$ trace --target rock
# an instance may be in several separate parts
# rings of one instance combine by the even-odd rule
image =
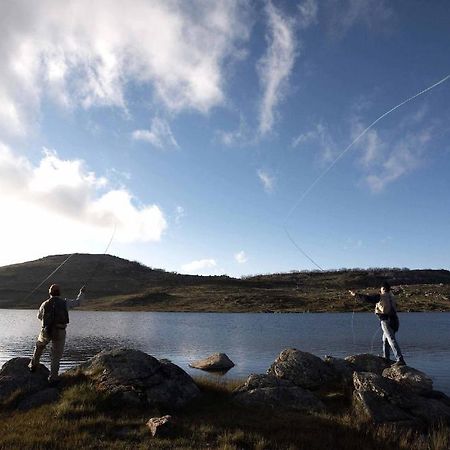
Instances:
[[[47,404],[54,402],[59,399],[59,390],[55,388],[48,388],[43,390],[29,396],[24,399],[18,404],[17,409],[22,410],[27,410]]]
[[[287,380],[298,386],[308,389],[317,389],[330,382],[335,381],[335,374],[330,367],[318,357],[309,353],[303,352],[296,349],[287,349],[282,351],[275,361],[268,370],[267,373],[281,379]]]
[[[424,373],[408,366],[391,366],[382,372],[383,377],[391,379],[396,381],[400,384],[409,388],[417,393],[425,394],[431,392],[433,387],[433,383],[431,379]]]
[[[249,376],[244,385],[235,390],[234,398],[237,402],[249,405],[258,405],[268,407],[288,409],[309,412],[321,412],[325,411],[325,405],[314,394],[307,390],[295,385],[289,381],[277,378],[271,375],[253,375]]]
[[[180,408],[200,394],[199,390],[190,376],[175,364],[165,361],[159,361],[155,358],[139,350],[121,348],[108,351],[103,351],[79,366],[65,373],[68,375],[81,373],[93,382],[98,390],[105,391],[128,403],[143,404],[175,409]]]
[[[393,363],[388,360],[382,357],[377,356],[370,354],[359,354],[346,357],[345,360],[353,365],[355,371],[362,372],[368,372],[375,373],[379,375],[382,375],[384,369],[388,368]]]
[[[402,425],[431,425],[442,421],[450,424],[450,406],[437,395],[436,398],[422,396],[407,386],[385,377],[373,373],[355,372],[353,376],[355,389],[353,396],[353,404],[357,414],[363,414],[369,419],[377,423],[384,423],[389,422]]]
[[[172,435],[174,431],[175,425],[175,420],[169,415],[164,415],[166,416],[152,418],[146,423],[149,428],[153,437],[167,437]]]
[[[341,358],[336,358],[332,356],[324,356],[324,361],[331,369],[335,374],[336,379],[341,383],[344,388],[353,388],[353,372],[355,371],[355,367],[352,363]]]
[[[28,366],[30,359],[19,357],[7,361],[2,367],[0,371],[0,404],[6,401],[16,394],[21,397],[36,393],[45,389],[48,388],[48,381],[49,371],[44,365],[40,364],[33,373],[30,372]]]
[[[193,362],[189,364],[190,367],[203,370],[210,371],[225,371],[231,369],[235,365],[229,358],[226,354],[222,353],[215,353],[210,356],[204,359],[198,360]]]

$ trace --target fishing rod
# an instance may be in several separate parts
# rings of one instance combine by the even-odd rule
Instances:
[[[26,300],[39,289],[42,285],[62,267],[77,253],[72,253],[74,254],[70,254],[62,263],[41,282],[25,297],[24,301]]]

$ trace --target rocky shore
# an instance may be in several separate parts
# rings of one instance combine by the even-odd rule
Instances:
[[[432,380],[424,373],[407,366],[392,366],[391,362],[379,357],[368,354],[352,355],[344,359],[327,356],[323,358],[295,349],[284,349],[264,374],[252,374],[226,394],[227,400],[237,410],[242,407],[287,414],[291,411],[304,415],[321,417],[336,414],[336,404],[330,405],[330,394],[339,399],[349,415],[356,421],[413,430],[424,434],[435,426],[450,425],[450,398],[441,392],[433,390]],[[14,358],[4,364],[0,371],[0,414],[32,411],[45,405],[57,405],[67,388],[80,383],[88,384],[99,396],[107,397],[122,410],[137,408],[141,411],[158,411],[158,416],[146,418],[142,425],[151,428],[151,436],[158,436],[160,426],[164,436],[177,436],[177,418],[183,420],[185,414],[190,415],[204,395],[203,390],[183,369],[166,360],[159,360],[141,351],[124,348],[101,352],[86,362],[64,373],[58,386],[49,386],[47,381],[48,369],[41,364],[35,373],[28,372],[28,358]]]

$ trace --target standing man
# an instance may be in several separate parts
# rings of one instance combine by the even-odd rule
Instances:
[[[38,365],[43,351],[50,341],[52,341],[51,362],[51,367],[49,379],[50,384],[58,381],[58,377],[60,362],[64,348],[66,336],[66,327],[69,321],[68,309],[80,305],[84,298],[85,286],[81,288],[76,299],[64,299],[60,298],[61,293],[59,285],[52,284],[49,289],[50,298],[43,302],[40,307],[37,317],[42,321],[42,325],[40,333],[37,339],[33,355],[28,366],[33,373]]]
[[[380,294],[370,295],[358,294],[351,290],[350,294],[360,300],[375,304],[375,314],[378,316],[383,334],[382,338],[383,342],[383,357],[390,360],[390,349],[392,349],[396,362],[394,365],[401,366],[406,364],[403,357],[401,350],[396,340],[395,335],[399,327],[399,322],[396,310],[397,305],[389,283],[384,282],[380,290]]]

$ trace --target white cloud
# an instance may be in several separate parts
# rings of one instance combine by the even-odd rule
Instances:
[[[155,98],[171,111],[187,109],[205,112],[224,101],[224,66],[238,59],[249,33],[245,2],[238,0],[227,0],[212,2],[197,0],[188,3],[181,1],[129,0],[124,8],[123,2],[110,0],[63,2],[56,0],[42,0],[38,2],[17,1],[0,3],[0,27],[2,31],[0,50],[2,69],[0,76],[0,126],[10,135],[23,133],[31,122],[36,120],[42,100],[48,98],[65,107],[112,106],[127,109],[126,88],[132,82],[148,87],[148,99]]]
[[[298,5],[299,15],[299,20],[298,18],[300,28],[304,29],[309,27],[318,23],[318,0],[305,0]]]
[[[150,130],[135,130],[132,134],[133,139],[145,141],[150,143],[154,146],[162,149],[170,147],[175,148],[180,148],[167,121],[166,121],[157,117],[152,120],[152,121]]]
[[[322,123],[318,123],[313,129],[301,134],[293,140],[291,144],[293,148],[305,146],[309,144],[313,144],[318,147],[322,161],[325,162],[330,162],[335,158],[336,154],[339,149],[327,126]]]
[[[203,259],[199,260],[195,260],[182,266],[182,272],[190,274],[199,274],[203,275],[208,274],[217,274],[217,262],[213,259]]]
[[[240,264],[243,264],[247,262],[248,260],[248,258],[244,251],[240,251],[234,255],[235,260]]]
[[[388,1],[384,0],[329,0],[326,4],[329,18],[329,30],[334,37],[341,37],[354,26],[362,24],[370,29],[375,29],[379,30],[393,18],[393,11]]]
[[[275,183],[275,178],[265,171],[261,169],[257,171],[257,174],[263,186],[265,191],[269,193],[273,191]]]
[[[115,239],[119,242],[143,242],[160,240],[167,225],[163,212],[157,205],[135,205],[135,198],[124,188],[111,188],[107,179],[87,170],[82,160],[63,160],[53,151],[45,150],[43,157],[37,165],[32,164],[28,159],[14,155],[7,146],[0,144],[0,204],[3,210],[8,212],[2,220],[2,231],[9,227],[12,231],[17,220],[25,220],[29,233],[34,231],[38,221],[46,225],[46,231],[36,237],[39,242],[56,242],[64,238],[69,240],[82,238],[79,229],[85,230],[87,237],[110,231],[116,225],[117,231]],[[10,242],[20,246],[21,237],[12,232],[9,237]],[[67,230],[59,226],[63,221]],[[72,230],[73,234],[68,234],[68,229]],[[1,238],[5,238],[4,231]]]
[[[372,129],[356,144],[359,154],[358,162],[364,174],[365,182],[373,192],[380,192],[397,179],[410,173],[423,165],[426,151],[432,139],[432,130],[434,125],[424,127],[421,122],[426,119],[424,109],[403,117],[394,130],[383,131]],[[367,126],[358,118],[353,118],[352,125],[352,139],[358,136]]]
[[[268,133],[273,127],[275,120],[276,109],[280,102],[286,89],[288,80],[294,66],[296,54],[296,45],[294,31],[295,20],[283,16],[278,9],[269,2],[266,8],[269,30],[267,36],[268,48],[266,53],[258,64],[258,71],[261,85],[264,91],[260,108],[259,121],[259,131],[261,135]]]
[[[185,209],[181,206],[177,206],[175,210],[175,222],[178,226],[181,222],[181,221],[186,215]]]

